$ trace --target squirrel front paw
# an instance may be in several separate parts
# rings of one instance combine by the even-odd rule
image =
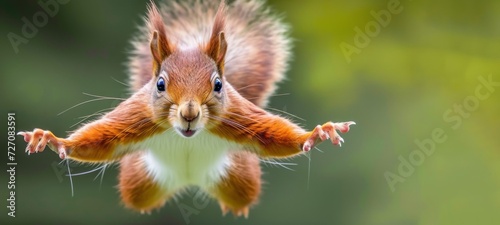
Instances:
[[[355,125],[356,123],[352,121],[347,122],[340,122],[338,123],[328,122],[322,125],[317,125],[305,142],[302,147],[302,150],[306,152],[311,150],[311,148],[315,145],[317,140],[326,141],[324,140],[331,139],[332,144],[341,146],[344,141],[342,137],[337,133],[337,130],[341,132],[341,133],[345,133],[349,131],[351,125]]]
[[[49,145],[49,148],[58,153],[61,159],[66,158],[66,149],[62,141],[58,138],[51,132],[36,128],[31,132],[19,132],[16,134],[24,136],[24,141],[28,143],[25,152],[28,152],[28,154],[40,152],[44,151],[45,147]]]

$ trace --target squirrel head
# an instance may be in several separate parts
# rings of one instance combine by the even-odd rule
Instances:
[[[224,86],[227,84],[224,78],[224,64],[227,47],[224,32],[224,1],[222,1],[216,14],[211,36],[208,43],[189,49],[176,49],[168,39],[165,31],[165,27],[161,15],[155,5],[151,3],[148,18],[149,26],[152,36],[150,43],[150,47],[153,60],[153,77],[149,87],[152,93],[153,116],[156,121],[166,127],[171,127],[184,137],[192,137],[206,127],[215,126],[212,121],[219,121],[227,99]]]

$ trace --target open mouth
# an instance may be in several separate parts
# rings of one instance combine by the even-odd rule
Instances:
[[[187,137],[191,137],[195,134],[197,130],[190,129],[189,127],[186,129],[177,128],[177,129],[183,136]]]

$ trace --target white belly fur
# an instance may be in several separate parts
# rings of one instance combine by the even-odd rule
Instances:
[[[190,185],[195,185],[205,189],[209,188],[215,184],[226,175],[226,170],[230,166],[231,162],[228,154],[230,149],[238,145],[220,138],[211,134],[206,131],[202,131],[192,138],[186,138],[182,137],[173,130],[170,130],[154,136],[140,143],[136,143],[146,150],[146,154],[143,154],[143,160],[149,173],[155,181],[168,191],[176,191]]]

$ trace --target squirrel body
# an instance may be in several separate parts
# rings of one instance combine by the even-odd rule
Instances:
[[[289,56],[289,41],[286,35],[286,27],[263,7],[263,2],[256,0],[231,2],[230,6],[216,0],[175,2],[163,4],[159,10],[152,2],[146,22],[147,26],[141,28],[142,35],[133,42],[135,49],[130,59],[131,83],[133,94],[114,109],[97,120],[84,125],[66,138],[57,137],[49,131],[36,129],[31,132],[19,132],[28,143],[26,151],[30,153],[42,151],[47,145],[61,157],[83,162],[120,162],[119,187],[123,203],[128,207],[145,213],[160,207],[178,192],[191,185],[198,186],[217,199],[224,214],[229,211],[238,216],[248,216],[249,208],[257,202],[261,189],[261,172],[258,157],[290,157],[309,150],[319,142],[329,139],[336,145],[340,145],[343,140],[336,131],[347,132],[354,122],[330,123],[316,126],[312,131],[307,131],[285,118],[269,113],[262,108],[275,88],[275,84],[283,78]]]

